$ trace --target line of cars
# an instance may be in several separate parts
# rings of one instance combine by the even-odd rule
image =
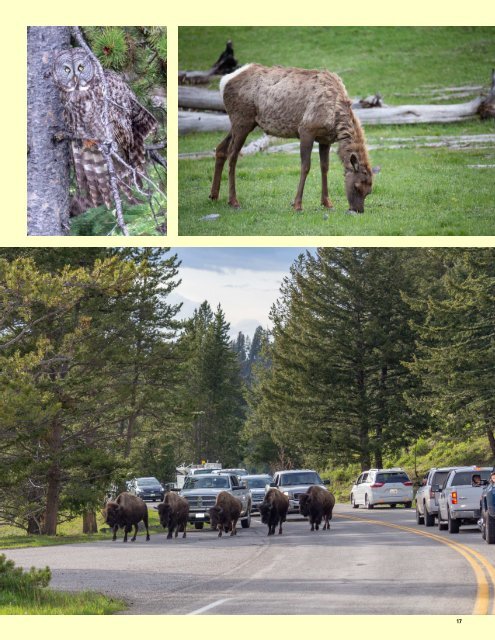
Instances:
[[[495,544],[495,467],[460,466],[454,467],[432,468],[425,475],[416,495],[416,519],[419,524],[424,524],[428,527],[434,526],[436,519],[439,530],[447,529],[449,533],[454,534],[458,533],[461,526],[477,524],[481,531],[483,538],[489,544]]]
[[[427,527],[434,527],[436,519],[439,530],[447,529],[450,534],[457,534],[461,526],[478,524],[484,538],[488,544],[495,544],[495,467],[460,466],[432,468],[426,473],[416,494],[416,522]],[[376,505],[388,504],[392,509],[402,503],[407,509],[413,505],[413,484],[405,471],[399,467],[389,469],[372,469],[362,472],[351,489],[350,500],[353,508],[364,507],[371,510]]]

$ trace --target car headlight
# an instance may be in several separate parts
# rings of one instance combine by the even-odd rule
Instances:
[[[283,494],[289,497],[291,497],[291,496],[290,492],[286,491],[284,491]]]

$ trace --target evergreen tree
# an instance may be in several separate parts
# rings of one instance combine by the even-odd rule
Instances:
[[[182,414],[187,425],[185,440],[191,444],[187,455],[196,462],[203,460],[220,461],[226,466],[238,464],[241,458],[239,447],[239,435],[243,417],[243,404],[242,387],[238,360],[230,345],[228,335],[229,325],[219,304],[214,314],[206,300],[185,325],[185,329],[180,341],[180,349],[183,361],[183,384],[180,396],[182,400]]]
[[[442,262],[443,274],[429,290],[429,295],[409,299],[412,308],[425,314],[425,322],[417,326],[419,333],[417,356],[409,366],[421,381],[421,393],[408,395],[410,405],[416,410],[426,411],[431,415],[435,430],[461,439],[475,434],[486,435],[491,454],[495,457],[495,341],[495,249],[440,249],[435,252]]]
[[[355,459],[363,468],[382,463],[383,454],[397,449],[415,437],[421,424],[404,403],[403,394],[412,378],[402,363],[412,352],[415,335],[408,322],[411,313],[400,294],[414,285],[408,270],[410,253],[406,250],[346,248],[342,249],[322,248],[315,257],[309,254],[300,257],[283,283],[280,297],[272,311],[274,342],[270,351],[273,366],[263,373],[253,397],[251,423],[269,435],[279,449],[279,458],[286,464],[302,465],[309,457],[323,464],[328,459],[347,464]]]

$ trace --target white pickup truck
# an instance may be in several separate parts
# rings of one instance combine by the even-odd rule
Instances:
[[[242,528],[249,528],[251,521],[252,495],[244,482],[240,481],[237,475],[228,473],[188,475],[185,479],[184,485],[179,494],[189,502],[189,522],[195,525],[195,529],[202,529],[205,522],[210,522],[209,509],[215,505],[217,496],[222,490],[230,493],[241,501],[242,508],[240,518]]]
[[[438,501],[438,526],[440,530],[447,529],[452,534],[458,533],[461,525],[470,524],[476,524],[480,516],[480,501],[483,489],[489,480],[491,467],[471,467],[455,467],[449,474],[441,489]],[[477,476],[481,477],[481,484],[476,484]]]

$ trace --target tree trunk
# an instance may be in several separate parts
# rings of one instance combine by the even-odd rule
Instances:
[[[48,486],[47,484],[46,507],[43,522],[43,533],[47,535],[56,535],[59,505],[59,498],[61,486],[61,474],[59,462],[59,457],[61,449],[62,430],[62,426],[58,417],[53,420],[51,433],[49,434],[48,443],[52,461],[47,473]]]
[[[490,446],[491,453],[493,458],[495,459],[495,436],[493,428],[487,427],[487,434]]]
[[[63,121],[59,96],[51,77],[51,67],[55,53],[70,46],[70,32],[68,27],[28,27],[28,112],[27,133],[28,147],[27,172],[28,176],[27,187],[28,210],[27,215],[27,235],[66,235],[68,231],[69,211],[69,150],[67,141],[54,143],[53,135],[63,129]]]
[[[96,515],[95,511],[85,511],[83,514],[83,533],[86,534],[97,533],[98,529],[97,528]]]

